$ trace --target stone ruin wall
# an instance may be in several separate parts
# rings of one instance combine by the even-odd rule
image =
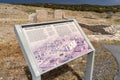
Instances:
[[[103,28],[105,31],[111,33],[111,35],[101,35],[103,34],[95,35],[88,35],[88,38],[92,41],[96,41],[109,40],[115,40],[120,41],[120,25],[107,25],[108,27]]]
[[[36,13],[33,13],[29,15],[29,21],[31,22],[35,22],[43,20],[56,19],[54,20],[59,19],[63,19],[64,15],[64,12],[61,10],[56,10],[49,12],[47,10],[41,9],[43,10],[36,10]]]

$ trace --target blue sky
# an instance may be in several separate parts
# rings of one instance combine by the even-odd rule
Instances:
[[[120,5],[120,0],[0,0],[0,2],[9,3],[34,3],[38,2],[49,3],[57,3],[60,4],[58,3],[63,4],[92,4],[105,5]]]

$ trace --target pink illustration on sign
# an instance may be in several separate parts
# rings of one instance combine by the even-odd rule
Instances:
[[[40,71],[44,72],[45,71],[50,70],[48,69],[54,68],[61,64],[65,63],[65,62],[76,58],[86,54],[90,52],[91,51],[93,50],[89,47],[89,46],[85,39],[82,36],[78,35],[74,35],[72,36],[62,37],[62,38],[60,37],[53,41],[48,40],[48,41],[41,46],[37,45],[39,46],[35,49],[33,51],[37,65],[39,66]]]

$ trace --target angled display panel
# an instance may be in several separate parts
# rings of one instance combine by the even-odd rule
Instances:
[[[77,58],[89,53],[93,51],[94,51],[94,49],[89,41],[86,37],[81,28],[75,20],[66,20],[64,21],[51,22],[45,23],[35,24],[21,25],[19,29],[18,28],[16,25],[15,30],[16,34],[18,34],[20,42],[22,43],[19,44],[23,45],[22,48],[22,49],[26,50],[24,48],[24,44],[25,46],[26,44],[30,51],[29,52],[31,53],[25,53],[28,51],[24,51],[24,54],[26,54],[26,58],[28,58],[27,56],[31,55],[31,56],[33,60],[37,70],[38,70],[40,74],[42,74],[57,67],[66,63]],[[21,39],[24,38],[25,42],[24,41],[22,42]],[[22,36],[24,37],[20,37],[20,34],[24,35]],[[20,32],[19,30],[20,28]],[[32,66],[32,63],[31,64]]]

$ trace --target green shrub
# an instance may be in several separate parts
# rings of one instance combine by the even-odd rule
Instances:
[[[42,7],[56,9],[64,9],[78,11],[92,11],[100,13],[107,12],[114,12],[115,13],[116,12],[120,12],[120,5],[112,6],[107,6],[93,5],[84,4],[82,5],[76,5],[62,4],[53,4],[43,3],[45,4],[41,3],[36,3],[32,4],[22,4],[28,6],[33,6]]]

